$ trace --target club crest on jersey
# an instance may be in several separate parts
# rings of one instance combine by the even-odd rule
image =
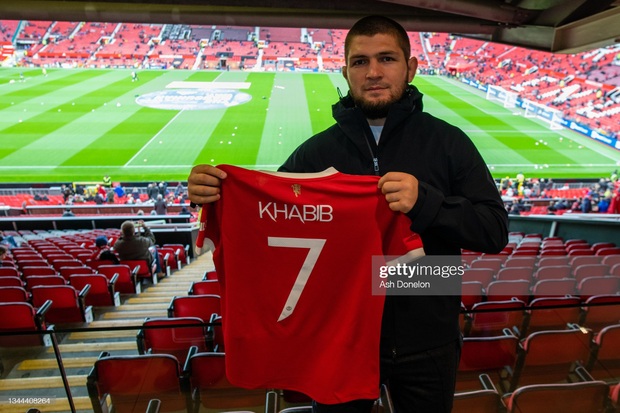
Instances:
[[[331,222],[333,219],[333,207],[330,205],[300,205],[272,202],[263,203],[262,201],[258,201],[258,208],[259,218],[263,219],[265,218],[270,219],[275,222],[279,220],[298,220],[303,223],[310,222]]]
[[[291,187],[295,196],[295,197],[299,197],[301,194],[301,185],[299,184],[292,184]]]

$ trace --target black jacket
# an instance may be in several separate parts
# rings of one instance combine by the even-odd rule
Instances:
[[[484,161],[470,139],[459,129],[422,111],[422,95],[414,86],[410,86],[401,100],[390,109],[378,145],[363,114],[354,104],[349,95],[343,98],[332,107],[336,124],[309,139],[297,148],[281,167],[280,171],[299,172],[317,172],[333,166],[339,171],[348,174],[371,174],[382,175],[391,171],[405,172],[415,176],[419,181],[419,194],[416,206],[408,213],[413,231],[421,235],[427,255],[460,255],[461,248],[490,253],[499,252],[507,242],[507,214],[495,184]],[[460,296],[388,296],[385,305],[382,329],[382,355],[389,356],[406,355],[445,344],[459,337],[458,314],[460,310]]]

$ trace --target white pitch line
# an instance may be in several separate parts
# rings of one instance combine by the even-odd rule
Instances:
[[[183,110],[181,110],[162,128],[158,131],[159,132],[155,135],[140,149],[123,167],[128,167],[131,162],[149,145],[176,119],[179,115],[183,113]]]

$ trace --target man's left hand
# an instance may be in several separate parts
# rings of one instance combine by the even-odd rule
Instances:
[[[419,183],[417,178],[410,174],[399,172],[389,172],[382,176],[378,182],[378,187],[385,196],[391,210],[407,213],[411,210],[417,201],[418,197],[418,187]]]

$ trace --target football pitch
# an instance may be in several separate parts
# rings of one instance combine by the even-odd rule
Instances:
[[[297,146],[307,138],[333,124],[330,106],[338,100],[337,87],[346,93],[346,83],[340,74],[139,70],[137,81],[133,82],[129,70],[48,69],[46,75],[39,69],[0,68],[0,183],[29,183],[99,181],[107,173],[115,181],[174,181],[186,179],[192,166],[198,163],[227,164],[274,171]],[[538,120],[524,117],[521,110],[504,108],[500,103],[487,101],[482,93],[455,80],[439,77],[417,76],[413,83],[423,92],[425,110],[463,129],[473,140],[496,178],[523,172],[527,177],[580,178],[596,178],[607,176],[619,166],[620,152],[569,130],[550,130],[548,125]]]

